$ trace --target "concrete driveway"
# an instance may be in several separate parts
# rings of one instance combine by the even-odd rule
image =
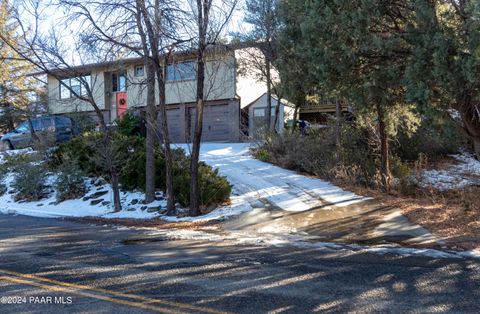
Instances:
[[[225,230],[234,232],[243,231],[248,234],[257,233],[264,235],[269,234],[291,234],[308,237],[308,241],[326,241],[362,244],[384,244],[393,243],[405,246],[426,247],[441,247],[436,238],[425,229],[408,221],[398,209],[386,206],[372,199],[360,196],[335,186],[326,181],[294,172],[257,160],[250,155],[248,143],[204,143],[201,148],[201,160],[218,169],[222,175],[226,176],[233,187],[233,193],[243,201],[251,204],[254,209],[224,223]],[[183,146],[187,151],[189,147]]]

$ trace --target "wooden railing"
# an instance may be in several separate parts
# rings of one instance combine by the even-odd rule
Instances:
[[[309,102],[304,105],[305,106],[300,107],[300,112],[303,113],[335,113],[337,100],[335,99],[329,99],[325,98],[323,99],[322,99],[318,102]],[[341,100],[340,100],[342,111],[349,111],[349,106],[347,101]]]

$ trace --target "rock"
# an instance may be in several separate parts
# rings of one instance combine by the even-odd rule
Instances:
[[[17,192],[14,190],[10,190],[9,189],[8,194],[14,194]]]
[[[157,196],[154,198],[158,201],[161,201],[166,199],[162,196]]]
[[[91,200],[92,199],[95,199],[108,193],[108,191],[98,191],[94,193],[89,196]]]
[[[102,206],[104,206],[108,205],[112,202],[109,201],[103,201],[101,202]]]
[[[102,199],[95,199],[90,201],[90,205],[96,205],[103,201]]]
[[[87,201],[92,197],[88,196],[86,196],[82,198],[82,201]]]
[[[149,207],[146,206],[142,206],[140,209],[143,211],[147,209]]]
[[[164,215],[168,212],[166,211],[168,210],[164,209],[159,212],[159,213],[163,215]]]
[[[99,178],[95,180],[93,184],[94,185],[98,187],[98,186],[105,185],[107,183],[103,178]]]
[[[155,206],[157,207],[149,207],[147,208],[147,212],[158,212],[162,209],[161,208],[160,206]]]
[[[130,211],[136,211],[136,209],[134,208],[128,208],[125,210]]]
[[[42,203],[35,205],[38,206],[40,206],[38,207],[45,205]]]
[[[132,199],[130,203],[131,205],[135,205],[140,201],[138,199],[134,199],[133,200]]]
[[[48,205],[56,205],[59,203],[55,201],[53,202],[48,203]]]

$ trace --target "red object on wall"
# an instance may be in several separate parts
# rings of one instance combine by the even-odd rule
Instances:
[[[127,93],[125,92],[117,92],[116,95],[117,116],[117,117],[121,117],[126,113],[128,109],[127,98]]]

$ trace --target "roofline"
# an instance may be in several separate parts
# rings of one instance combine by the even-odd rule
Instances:
[[[98,68],[119,65],[129,65],[142,62],[144,57],[133,57],[129,58],[105,61],[74,66],[66,68],[52,68],[46,71],[40,71],[29,74],[29,76],[43,75],[51,73],[61,76],[72,76],[72,75],[85,73]],[[222,50],[226,52],[253,47],[258,47],[262,43],[248,42],[240,42],[240,43],[221,45],[212,45],[208,46],[209,53],[210,52]],[[189,57],[196,57],[196,49],[189,49],[177,52],[170,58],[182,57],[186,59]]]
[[[248,108],[256,102],[265,95],[268,93],[266,92],[265,92],[262,94],[257,98],[241,109],[244,109]],[[287,106],[291,108],[293,108],[296,106],[292,104],[287,100],[285,99],[281,99],[281,101],[282,105]],[[271,97],[278,101],[278,97],[274,94],[271,94]]]

